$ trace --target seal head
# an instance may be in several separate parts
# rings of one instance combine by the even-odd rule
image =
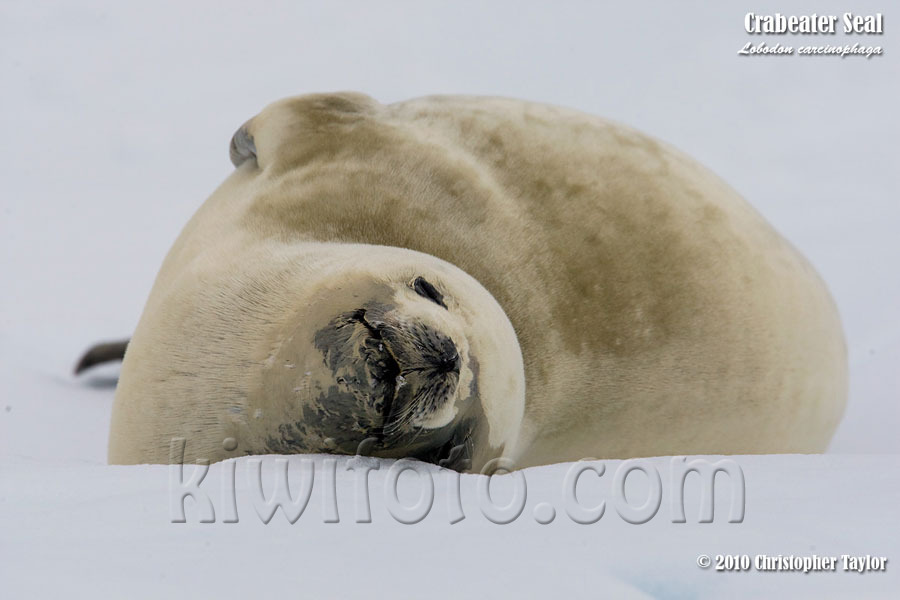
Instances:
[[[454,267],[423,275],[402,267],[386,276],[374,269],[354,270],[315,285],[308,304],[290,327],[277,329],[290,333],[272,343],[276,351],[267,359],[259,394],[253,401],[264,422],[264,452],[287,454],[321,452],[421,459],[459,470],[476,469],[511,446],[524,409],[524,374],[516,337],[503,311],[479,284]],[[411,251],[389,249],[405,255]]]

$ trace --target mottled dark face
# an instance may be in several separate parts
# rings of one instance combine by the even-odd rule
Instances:
[[[392,316],[391,306],[369,304],[364,308],[340,315],[316,334],[315,344],[338,383],[345,386],[360,400],[370,406],[381,423],[373,432],[379,439],[390,438],[414,428],[453,398],[459,378],[460,358],[455,344],[443,333],[418,321],[404,321]]]
[[[368,299],[357,308],[340,312],[312,332],[314,355],[308,364],[319,364],[312,375],[308,399],[301,404],[299,420],[279,426],[279,435],[269,438],[269,450],[277,452],[329,452],[415,458],[461,470],[468,469],[479,424],[483,420],[477,392],[477,362],[463,339],[454,340],[438,318],[426,318],[392,302]],[[415,303],[427,303],[432,314],[445,314],[448,310],[440,290],[420,276],[410,283]]]

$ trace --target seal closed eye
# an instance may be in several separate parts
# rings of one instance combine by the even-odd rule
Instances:
[[[420,276],[413,281],[413,288],[418,295],[430,300],[444,308],[447,309],[447,307],[443,300],[443,296],[432,284],[422,277]]]

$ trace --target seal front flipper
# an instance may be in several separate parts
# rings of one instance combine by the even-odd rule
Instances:
[[[126,339],[121,341],[100,343],[93,346],[84,353],[74,368],[74,374],[77,375],[86,370],[96,365],[123,359],[127,347],[130,340]]]
[[[231,139],[229,151],[231,163],[236,167],[240,167],[245,162],[250,159],[257,160],[257,153],[254,139],[249,130],[250,120],[241,126],[235,133]]]

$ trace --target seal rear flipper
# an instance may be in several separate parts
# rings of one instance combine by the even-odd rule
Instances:
[[[77,375],[86,370],[96,365],[123,359],[127,347],[130,339],[120,341],[101,343],[93,346],[84,353],[74,368],[74,374]]]

